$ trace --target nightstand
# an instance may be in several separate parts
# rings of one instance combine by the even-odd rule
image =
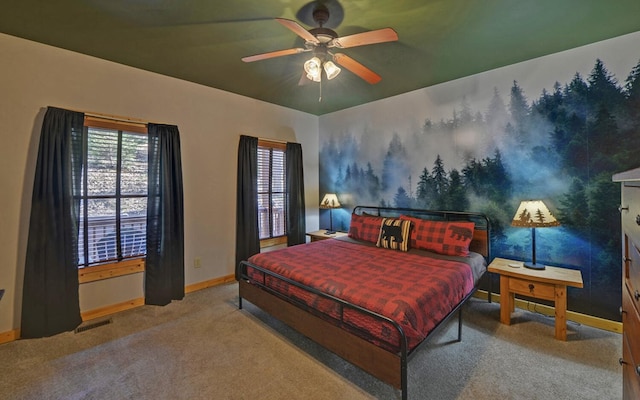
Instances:
[[[567,286],[582,288],[583,284],[582,276],[580,271],[563,268],[546,266],[546,270],[536,270],[525,268],[522,262],[501,258],[495,258],[488,267],[488,272],[500,274],[500,322],[510,326],[511,315],[515,306],[515,293],[539,299],[555,301],[555,339],[566,340],[566,322]],[[514,267],[509,265],[518,265]]]
[[[306,233],[310,238],[312,242],[320,240],[324,240],[332,238],[341,237],[343,237],[349,235],[345,232],[336,232],[332,234],[328,234],[324,233],[328,230],[325,229]]]

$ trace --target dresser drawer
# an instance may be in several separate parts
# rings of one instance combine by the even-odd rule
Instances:
[[[640,375],[638,370],[639,366],[631,354],[629,344],[629,338],[625,332],[623,338],[622,366],[623,372],[623,400],[635,400],[640,399]]]
[[[623,327],[622,350],[623,400],[640,400],[640,316],[638,312],[640,305],[640,168],[619,173],[613,176],[613,181],[621,183],[621,211],[623,272],[622,287],[622,317]]]
[[[640,344],[638,339],[640,332],[640,316],[637,309],[634,304],[635,302],[626,287],[623,287],[623,292],[622,307],[623,311],[622,315],[623,325],[623,347],[622,351],[623,369],[623,399],[627,400],[636,399],[640,399]]]
[[[621,211],[621,215],[622,227],[625,232],[635,244],[640,244],[640,182],[625,182],[622,186],[622,200],[621,204],[623,208],[629,208]]]
[[[622,318],[624,335],[628,337],[629,341],[628,342],[632,356],[636,360],[640,363],[640,316],[634,300],[629,292],[627,288],[623,288],[622,299],[622,311],[623,309]]]
[[[640,255],[639,242],[635,242],[625,233],[623,240],[624,252],[624,280],[626,285],[629,289],[630,294],[635,299],[634,301],[637,309],[640,304]],[[635,298],[636,291],[638,293],[638,297],[636,300]]]
[[[509,291],[519,294],[536,298],[548,300],[555,300],[555,286],[552,284],[531,281],[511,277],[509,280]]]

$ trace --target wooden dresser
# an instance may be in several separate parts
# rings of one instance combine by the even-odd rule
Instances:
[[[620,208],[622,223],[622,264],[623,272],[622,305],[621,309],[623,326],[623,347],[620,362],[623,368],[623,400],[640,399],[640,249],[640,168],[613,175],[613,182],[621,182],[621,204]]]

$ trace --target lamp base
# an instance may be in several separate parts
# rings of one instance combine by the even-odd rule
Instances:
[[[523,262],[524,267],[531,269],[538,270],[545,270],[545,264],[535,263],[528,262],[530,263],[525,262],[524,264]]]

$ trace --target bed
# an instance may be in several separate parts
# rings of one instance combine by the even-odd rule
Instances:
[[[458,315],[458,341],[461,340],[462,318],[461,307],[473,294],[485,275],[490,253],[490,223],[485,215],[477,213],[358,206],[353,210],[348,237],[318,241],[255,255],[239,264],[239,309],[245,299],[346,360],[401,391],[402,399],[407,400],[407,371],[409,359],[444,322]]]

